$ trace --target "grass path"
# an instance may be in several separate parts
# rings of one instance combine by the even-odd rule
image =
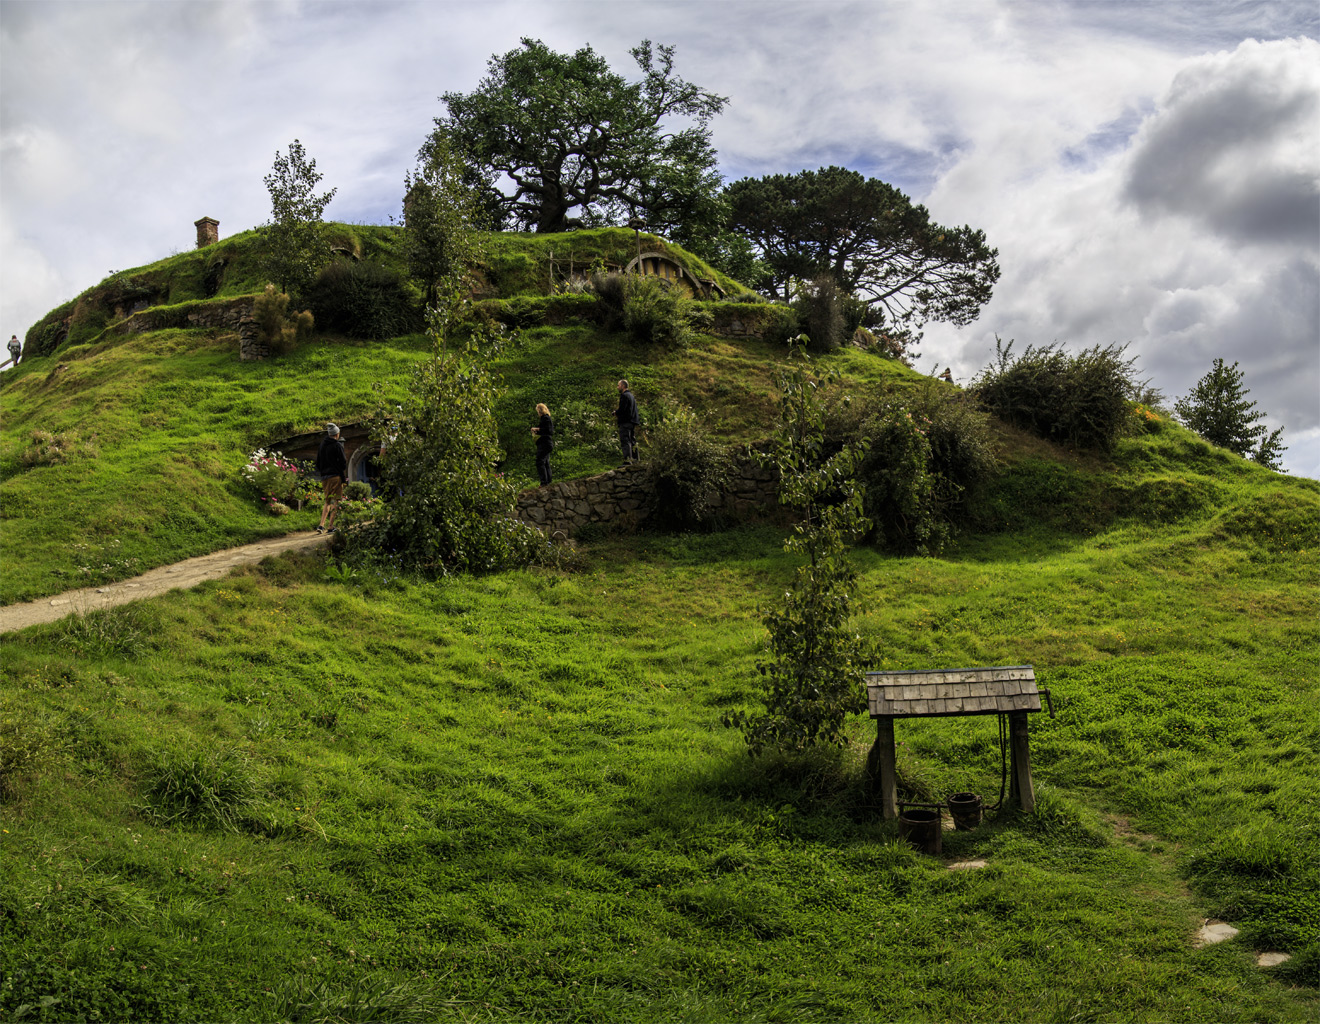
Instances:
[[[326,543],[328,538],[311,530],[272,538],[183,560],[172,565],[162,566],[130,579],[95,587],[80,588],[30,602],[0,607],[0,633],[15,631],[37,624],[55,621],[67,615],[118,606],[133,601],[157,596],[176,589],[188,589],[204,581],[221,578],[235,567],[258,562],[269,556],[312,548]]]

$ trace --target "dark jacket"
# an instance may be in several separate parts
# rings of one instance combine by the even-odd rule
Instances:
[[[347,460],[343,443],[339,437],[326,437],[321,443],[316,457],[315,468],[320,478],[324,480],[337,476],[343,478],[347,478]]]
[[[626,390],[620,393],[619,406],[616,411],[616,421],[618,425],[638,425],[640,421],[637,402],[631,390]]]
[[[536,440],[536,448],[538,452],[550,452],[553,448],[553,435],[554,431],[552,419],[549,415],[542,414],[539,418]]]

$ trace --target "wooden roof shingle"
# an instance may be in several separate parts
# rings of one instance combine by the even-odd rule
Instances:
[[[1032,665],[949,670],[871,672],[866,674],[869,713],[873,717],[928,717],[954,715],[988,714],[1013,711],[1041,711],[1041,700]]]

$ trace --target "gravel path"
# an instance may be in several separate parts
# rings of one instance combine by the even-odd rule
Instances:
[[[189,588],[207,580],[222,578],[234,567],[257,562],[268,556],[326,545],[328,537],[311,531],[290,534],[185,560],[175,564],[157,568],[135,578],[101,586],[80,589],[26,603],[0,607],[0,633],[22,629],[32,625],[54,621],[72,613],[84,613],[162,594],[172,590]]]

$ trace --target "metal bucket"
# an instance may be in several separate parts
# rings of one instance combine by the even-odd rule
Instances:
[[[942,838],[941,815],[938,810],[919,808],[907,808],[901,812],[898,820],[900,834],[919,851],[928,854],[940,854],[942,850]]]
[[[950,795],[948,799],[948,805],[956,830],[972,830],[980,824],[982,819],[982,799],[980,795],[968,792],[961,792]]]

